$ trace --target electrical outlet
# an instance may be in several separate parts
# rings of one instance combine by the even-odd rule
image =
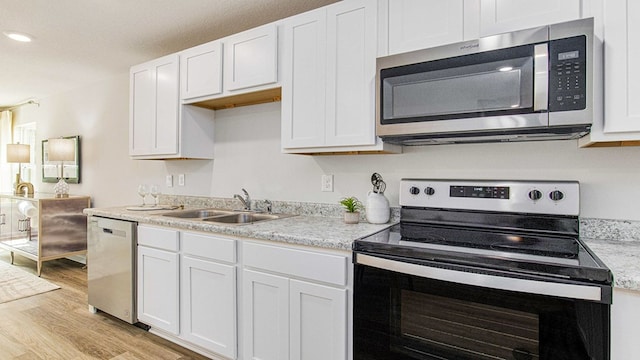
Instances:
[[[166,187],[173,187],[173,176],[171,175],[166,175],[165,182]]]
[[[333,175],[322,175],[321,182],[321,191],[324,192],[333,192]]]
[[[185,174],[178,174],[178,186],[184,186],[185,184]]]

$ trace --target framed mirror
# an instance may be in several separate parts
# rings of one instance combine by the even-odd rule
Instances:
[[[49,154],[49,139],[42,140],[42,182],[54,183],[58,182],[62,169],[62,177],[64,177],[67,183],[80,183],[81,166],[80,147],[80,135],[63,137],[61,138],[73,140],[75,147],[75,160],[55,161],[51,161]]]

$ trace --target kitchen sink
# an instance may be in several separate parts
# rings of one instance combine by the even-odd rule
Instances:
[[[296,215],[284,214],[275,214],[259,213],[247,211],[238,211],[215,209],[196,209],[194,210],[184,210],[172,211],[167,213],[161,214],[162,216],[200,221],[204,221],[213,223],[228,224],[246,224],[295,216]]]
[[[282,217],[282,216],[267,214],[246,213],[242,212],[244,213],[240,213],[222,216],[212,217],[202,219],[208,222],[215,222],[229,224],[243,224],[256,222],[260,221],[277,219]]]
[[[206,218],[210,217],[223,215],[227,215],[233,213],[230,211],[226,211],[215,209],[200,209],[196,210],[189,210],[173,211],[169,213],[162,214],[163,216],[179,218],[196,219]]]

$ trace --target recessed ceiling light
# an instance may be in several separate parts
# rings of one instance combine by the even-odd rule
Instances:
[[[32,37],[26,34],[13,31],[6,31],[2,33],[9,38],[20,42],[30,42],[32,41]]]

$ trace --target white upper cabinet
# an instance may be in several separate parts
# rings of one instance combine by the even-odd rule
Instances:
[[[636,100],[640,98],[640,71],[634,66],[640,62],[640,3],[632,0],[623,0],[619,1],[604,1],[603,17],[604,31],[604,122],[594,123],[589,136],[581,139],[581,145],[591,145],[595,143],[603,143],[612,142],[612,145],[637,145],[637,141],[640,141],[640,102]]]
[[[278,80],[278,50],[277,24],[270,24],[224,38],[224,84],[225,90],[231,91],[268,84],[276,83]]]
[[[325,140],[325,111],[326,98],[325,94],[326,54],[326,11],[322,9],[293,17],[286,24],[284,30],[287,45],[283,61],[282,124],[282,143],[285,148],[294,148],[323,145]]]
[[[130,71],[130,156],[145,155],[169,155],[178,153],[178,119],[179,115],[178,102],[178,77],[179,66],[178,56],[174,54],[132,67]]]
[[[399,151],[399,148],[384,144],[375,136],[374,88],[375,78],[375,60],[377,53],[377,2],[370,0],[353,0],[340,2],[285,20],[282,89],[282,152],[299,153],[355,152],[362,151]]]
[[[583,1],[579,0],[538,0],[534,1],[526,0],[479,0],[480,12],[479,37],[540,26],[572,20],[581,18],[581,6]],[[470,6],[474,6],[478,3],[477,2],[470,2]]]
[[[213,158],[213,111],[206,109],[179,104],[179,57],[176,53],[135,66],[130,69],[130,86],[129,153],[133,159],[164,159],[187,158],[209,159]]]
[[[332,146],[372,145],[376,143],[375,131],[375,115],[373,103],[374,96],[375,62],[377,51],[376,24],[377,8],[372,1],[363,0],[361,1],[344,1],[327,7],[327,33],[326,120],[326,132],[325,145]]]
[[[220,94],[222,91],[222,44],[219,40],[208,43],[185,50],[180,53],[180,82],[181,86],[180,91],[180,97],[183,101],[199,97]]]
[[[380,54],[394,54],[422,49],[495,34],[577,19],[585,16],[594,0],[569,0],[565,1],[543,0],[539,1],[517,0],[380,0],[380,14],[379,21],[381,29],[388,28],[379,35],[382,39],[379,46],[386,47]]]
[[[452,0],[448,1],[436,0],[391,0],[385,2],[380,15],[388,15],[388,54],[395,54],[420,49],[427,48],[464,40],[463,29],[463,0]]]

